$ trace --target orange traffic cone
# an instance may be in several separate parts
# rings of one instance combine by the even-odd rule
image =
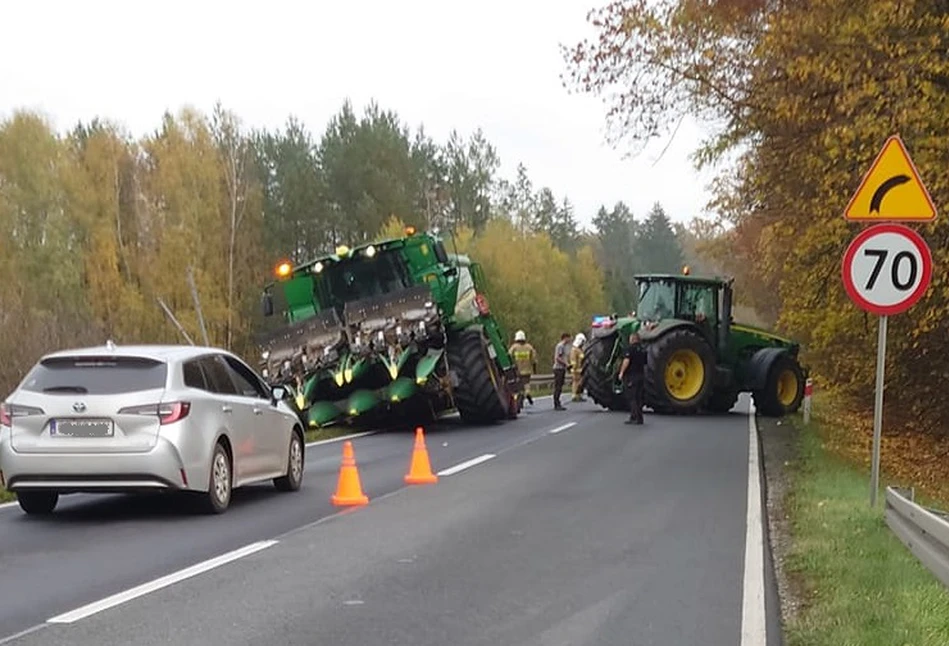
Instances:
[[[369,500],[362,490],[351,441],[346,441],[343,446],[343,454],[336,493],[332,497],[332,503],[336,506],[359,506],[368,504]]]
[[[422,427],[417,427],[414,447],[411,460],[410,468],[404,479],[407,484],[432,484],[438,482],[438,476],[432,472],[428,454],[424,439],[423,431]]]

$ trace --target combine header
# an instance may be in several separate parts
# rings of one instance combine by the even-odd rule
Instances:
[[[521,381],[507,348],[502,330],[488,308],[480,266],[464,255],[449,254],[438,235],[408,227],[402,237],[354,247],[338,246],[336,252],[296,266],[284,261],[276,267],[277,280],[265,287],[262,303],[264,315],[271,318],[278,310],[283,324],[258,335],[262,373],[270,384],[286,387],[303,420],[311,427],[375,417],[398,416],[411,421],[429,419],[455,408],[466,422],[485,423],[518,416]]]

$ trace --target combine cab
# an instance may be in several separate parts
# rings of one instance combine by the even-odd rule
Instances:
[[[762,329],[734,322],[732,315],[732,280],[688,276],[688,270],[682,275],[636,275],[640,294],[637,312],[626,317],[595,317],[585,349],[583,372],[588,391],[596,403],[611,410],[629,410],[616,375],[630,334],[638,331],[647,348],[646,405],[658,413],[693,414],[701,411],[727,412],[734,406],[741,392],[752,392],[756,408],[763,415],[777,417],[796,412],[803,399],[806,372],[798,362],[799,344]]]
[[[262,305],[267,318],[279,311],[283,320],[278,327],[258,335],[262,373],[271,384],[286,387],[306,424],[312,427],[374,417],[400,416],[413,420],[430,419],[454,407],[465,421],[484,423],[518,416],[520,378],[505,345],[503,335],[485,300],[480,266],[465,256],[448,254],[443,241],[432,233],[416,232],[410,226],[403,237],[357,247],[339,246],[334,253],[297,266],[285,261],[277,267],[277,281],[265,287]]]

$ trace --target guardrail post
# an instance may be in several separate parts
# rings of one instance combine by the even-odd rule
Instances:
[[[810,422],[812,401],[813,383],[811,378],[807,378],[805,383],[803,405],[803,420],[805,424],[809,424]]]

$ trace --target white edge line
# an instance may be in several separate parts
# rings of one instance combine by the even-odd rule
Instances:
[[[485,454],[461,463],[441,471],[436,474],[439,476],[450,476],[487,461],[496,457],[496,454]]]
[[[573,427],[577,425],[577,422],[571,422],[564,424],[548,431],[549,434],[556,434]]]
[[[277,544],[276,539],[256,542],[146,583],[52,618],[48,619],[46,623],[62,624],[74,622],[156,591],[265,549]]]
[[[370,431],[360,432],[342,436],[325,439],[307,443],[305,447],[312,447],[337,442],[354,439],[374,434],[379,431],[371,430]]]
[[[754,402],[749,402],[749,444],[748,467],[747,512],[742,606],[741,646],[767,646],[767,627],[764,588],[763,526],[757,429]]]

